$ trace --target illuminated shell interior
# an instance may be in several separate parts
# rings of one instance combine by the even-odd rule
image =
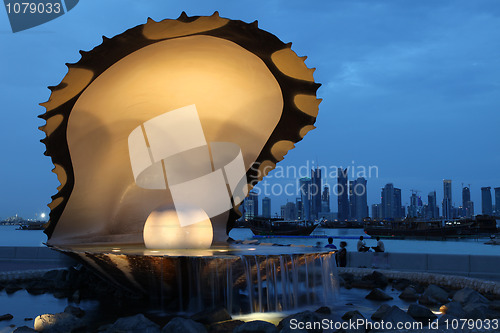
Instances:
[[[257,24],[222,18],[216,13],[208,17],[188,17],[184,12],[177,20],[149,21],[110,39],[103,37],[103,43],[89,52],[80,51],[82,58],[75,64],[68,64],[68,73],[59,85],[49,88],[52,92],[48,101],[41,104],[47,111],[39,117],[47,121],[40,129],[47,135],[42,141],[46,147],[45,155],[51,156],[60,185],[50,204],[50,219],[45,231],[49,238],[49,244],[58,245],[110,243],[142,243],[142,233],[145,222],[152,209],[172,202],[165,190],[146,190],[136,186],[131,170],[127,147],[127,137],[132,130],[148,119],[168,111],[192,104],[196,105],[207,141],[233,142],[241,147],[249,189],[265,176],[314,126],[320,100],[315,97],[320,84],[314,82],[313,71],[304,64],[305,57],[298,57],[291,49],[291,43],[285,44],[273,35],[258,28]],[[219,240],[226,236],[238,214],[234,209],[212,220],[215,238]]]

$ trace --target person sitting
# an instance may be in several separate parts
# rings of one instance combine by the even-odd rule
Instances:
[[[385,252],[385,246],[383,242],[381,241],[379,236],[376,237],[377,242],[377,246],[375,247],[370,247],[376,252]]]
[[[371,249],[368,247],[367,247],[363,237],[364,236],[360,236],[360,237],[357,243],[357,251],[360,252],[367,252]]]
[[[341,241],[339,245],[340,245],[340,249],[336,254],[336,258],[337,266],[340,267],[346,267],[347,256],[347,252],[346,248],[347,244],[345,241]]]
[[[331,237],[328,238],[328,244],[324,247],[329,248],[336,250],[337,248],[333,243],[333,238]]]

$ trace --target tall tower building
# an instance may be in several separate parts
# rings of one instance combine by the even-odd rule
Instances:
[[[393,214],[395,219],[399,220],[404,218],[405,216],[405,208],[402,204],[402,198],[401,189],[397,188],[394,188],[394,210]]]
[[[271,216],[271,199],[268,197],[264,197],[262,200],[262,216],[265,218],[270,218]]]
[[[296,220],[297,216],[296,211],[296,207],[295,203],[291,202],[287,202],[285,206],[284,217],[283,215],[284,220]]]
[[[300,183],[300,190],[302,206],[302,220],[306,220],[307,221],[311,220],[311,203],[312,199],[311,192],[311,187],[312,183],[311,178],[307,177],[306,177],[299,179]]]
[[[438,209],[437,204],[437,200],[436,191],[435,191],[428,193],[428,209],[427,218],[430,219],[435,219],[439,217]]]
[[[303,220],[303,216],[302,201],[301,197],[297,197],[299,198],[296,198],[296,204],[295,202],[296,208],[297,220]]]
[[[349,219],[349,195],[348,180],[348,176],[347,169],[338,168],[337,173],[337,190],[338,196],[337,194],[338,210],[338,220],[344,221]]]
[[[349,219],[355,219],[356,217],[356,197],[354,193],[354,188],[356,183],[354,180],[348,182],[349,184]]]
[[[371,216],[373,220],[378,220],[382,219],[382,205],[380,204],[372,204],[372,214]]]
[[[468,187],[463,187],[462,192],[462,210],[461,215],[462,217],[466,217],[469,215],[467,211],[467,208],[471,199],[470,188]]]
[[[485,215],[493,215],[492,203],[491,188],[492,187],[481,187],[482,208],[482,214]]]
[[[329,186],[327,185],[326,184],[323,188],[323,190],[321,198],[321,212],[330,212],[330,195]]]
[[[360,177],[355,181],[354,186],[355,208],[355,219],[358,221],[363,221],[364,218],[368,217],[367,192],[367,181],[364,177]]]
[[[394,214],[395,198],[394,191],[394,187],[392,183],[390,183],[385,185],[381,192],[382,218],[385,219],[393,219],[395,218]]]
[[[496,187],[495,189],[494,187],[495,195],[495,204],[496,216],[500,216],[500,187]]]
[[[452,181],[450,180],[443,180],[443,188],[444,196],[443,200],[442,205],[443,218],[448,219],[449,219],[453,218],[452,199]]]
[[[251,219],[259,215],[258,212],[259,212],[258,207],[258,193],[254,191],[250,191],[248,197],[244,200],[245,214],[245,218],[250,219]]]
[[[318,216],[318,213],[321,212],[322,190],[322,186],[321,169],[317,168],[315,169],[311,169],[311,218],[315,220]]]

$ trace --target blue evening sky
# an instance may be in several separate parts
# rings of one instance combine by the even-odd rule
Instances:
[[[317,93],[323,100],[315,129],[280,163],[283,167],[309,165],[317,161],[328,168],[335,166],[377,166],[379,175],[368,179],[368,201],[370,205],[380,201],[380,190],[388,181],[403,189],[403,204],[409,202],[410,189],[420,190],[425,203],[429,191],[435,190],[442,201],[442,179],[453,179],[453,200],[457,206],[461,203],[460,183],[471,184],[476,213],[480,213],[480,186],[500,187],[500,2],[496,0],[431,0],[407,1],[347,0],[297,1],[293,0],[213,1],[182,1],[82,0],[75,8],[65,15],[43,25],[15,34],[11,32],[4,7],[0,9],[0,52],[1,124],[0,137],[2,157],[0,165],[1,184],[0,219],[16,214],[33,219],[36,213],[48,212],[47,204],[58,185],[50,159],[43,155],[44,147],[39,141],[44,134],[36,129],[45,122],[35,117],[45,111],[38,103],[48,100],[50,91],[45,87],[58,84],[68,70],[63,63],[79,61],[79,50],[89,50],[102,42],[101,35],[112,37],[131,27],[145,23],[148,16],[156,20],[175,18],[184,10],[189,15],[210,15],[216,10],[224,17],[251,22],[258,19],[260,28],[271,32],[285,42],[293,42],[293,50],[299,55],[308,55],[307,66],[316,67],[315,80],[323,84]],[[273,211],[277,211],[287,197],[273,197]],[[273,178],[268,184],[284,184],[295,180]],[[336,200],[332,199],[332,208],[336,211]],[[325,179],[335,185],[336,179]]]

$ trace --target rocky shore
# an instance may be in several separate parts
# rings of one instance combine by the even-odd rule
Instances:
[[[107,283],[83,267],[15,275],[0,275],[0,289],[10,295],[22,289],[33,295],[49,293],[55,297],[67,299],[69,304],[62,313],[42,314],[33,319],[25,318],[30,325],[21,327],[10,326],[13,332],[163,332],[208,332],[270,332],[384,332],[388,331],[411,332],[500,332],[500,294],[495,293],[498,283],[485,283],[493,287],[484,289],[478,282],[475,289],[470,286],[455,288],[449,285],[439,285],[417,278],[398,277],[372,270],[353,271],[341,270],[339,275],[340,293],[348,293],[352,290],[365,290],[365,299],[381,304],[374,313],[355,310],[339,313],[337,304],[321,307],[314,311],[302,311],[288,316],[275,323],[258,320],[244,322],[233,318],[225,308],[217,307],[190,315],[158,314],[146,311],[149,301],[142,296],[123,291]],[[76,305],[83,300],[99,300],[99,306],[95,309],[85,311]],[[13,317],[10,313],[0,314],[0,325],[8,326]],[[395,296],[403,301],[404,307],[394,306]]]

